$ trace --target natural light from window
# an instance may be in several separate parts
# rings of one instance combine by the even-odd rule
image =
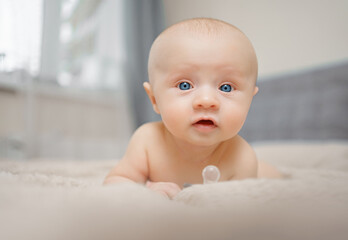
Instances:
[[[37,75],[40,68],[41,37],[42,25],[42,0],[0,0],[0,72],[12,72],[18,70],[26,70],[32,75]]]

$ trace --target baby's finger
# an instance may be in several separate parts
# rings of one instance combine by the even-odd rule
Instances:
[[[146,187],[150,187],[153,183],[152,182],[148,180],[145,185]]]
[[[154,182],[148,181],[145,186],[171,199],[179,192],[181,191],[181,189],[177,184],[170,182]]]
[[[171,199],[167,192],[167,190],[161,186],[157,184],[154,184],[149,187],[148,188],[157,193],[167,198],[167,199]]]
[[[168,183],[167,185],[166,192],[170,199],[173,199],[181,190],[181,189],[177,184],[173,183]]]

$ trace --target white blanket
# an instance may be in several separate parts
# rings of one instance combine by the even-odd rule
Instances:
[[[138,184],[123,184],[105,187],[101,185],[104,177],[117,161],[56,161],[52,160],[22,161],[0,161],[0,240],[19,239],[104,239],[260,239],[348,239],[348,142],[312,143],[276,143],[261,144],[254,146],[259,158],[276,165],[287,177],[281,180],[253,179],[225,182],[207,185],[195,185],[185,189],[173,200],[168,200]]]

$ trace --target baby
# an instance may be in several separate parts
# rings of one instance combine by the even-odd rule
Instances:
[[[184,183],[199,184],[203,183],[202,170],[208,165],[214,165],[218,167],[221,174],[220,181],[251,178],[278,178],[282,175],[272,166],[258,160],[251,146],[238,134],[244,123],[253,97],[258,91],[256,84],[258,68],[257,60],[252,44],[240,30],[228,23],[219,20],[206,18],[200,18],[182,21],[168,28],[159,35],[151,47],[148,64],[149,81],[143,84],[155,112],[161,115],[162,121],[145,124],[137,129],[131,139],[125,155],[106,177],[104,184],[109,184],[130,181],[141,183],[146,183],[147,187],[172,199],[180,191]]]

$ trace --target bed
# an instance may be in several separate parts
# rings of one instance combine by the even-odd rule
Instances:
[[[242,134],[251,142],[259,158],[271,163],[278,167],[284,175],[284,179],[250,179],[203,185],[196,185],[183,189],[172,201],[147,189],[141,185],[128,183],[105,187],[101,185],[105,176],[118,160],[97,160],[86,161],[45,159],[28,161],[0,160],[0,239],[104,239],[281,239],[348,239],[348,158],[346,94],[347,78],[339,79],[336,71],[329,70],[331,75],[325,70],[321,74],[311,73],[311,80],[316,76],[326,76],[325,85],[334,77],[338,91],[329,90],[334,96],[325,95],[325,99],[329,101],[330,113],[314,111],[315,120],[295,113],[296,109],[287,112],[287,116],[296,115],[292,120],[280,113],[281,108],[273,115],[274,123],[270,124],[265,113],[259,111],[257,105],[265,101],[269,104],[279,104],[277,100],[270,101],[267,96],[260,96],[249,117],[255,117],[260,120],[247,122]],[[313,111],[313,107],[318,101],[307,100],[304,109],[300,108],[299,112]],[[295,79],[309,75],[300,73]],[[343,73],[347,67],[338,66]],[[280,93],[279,99],[287,96]],[[260,141],[260,137],[268,141]],[[277,133],[270,133],[272,129]]]
[[[169,200],[137,184],[126,184],[105,187],[100,185],[111,167],[116,163],[112,160],[92,161],[85,162],[44,160],[28,162],[0,161],[0,239],[185,239],[348,239],[348,146],[347,142],[305,143],[292,143],[260,144],[254,146],[259,158],[265,159],[279,167],[286,177],[280,180],[252,179],[205,185],[194,185],[185,189],[173,200]]]

